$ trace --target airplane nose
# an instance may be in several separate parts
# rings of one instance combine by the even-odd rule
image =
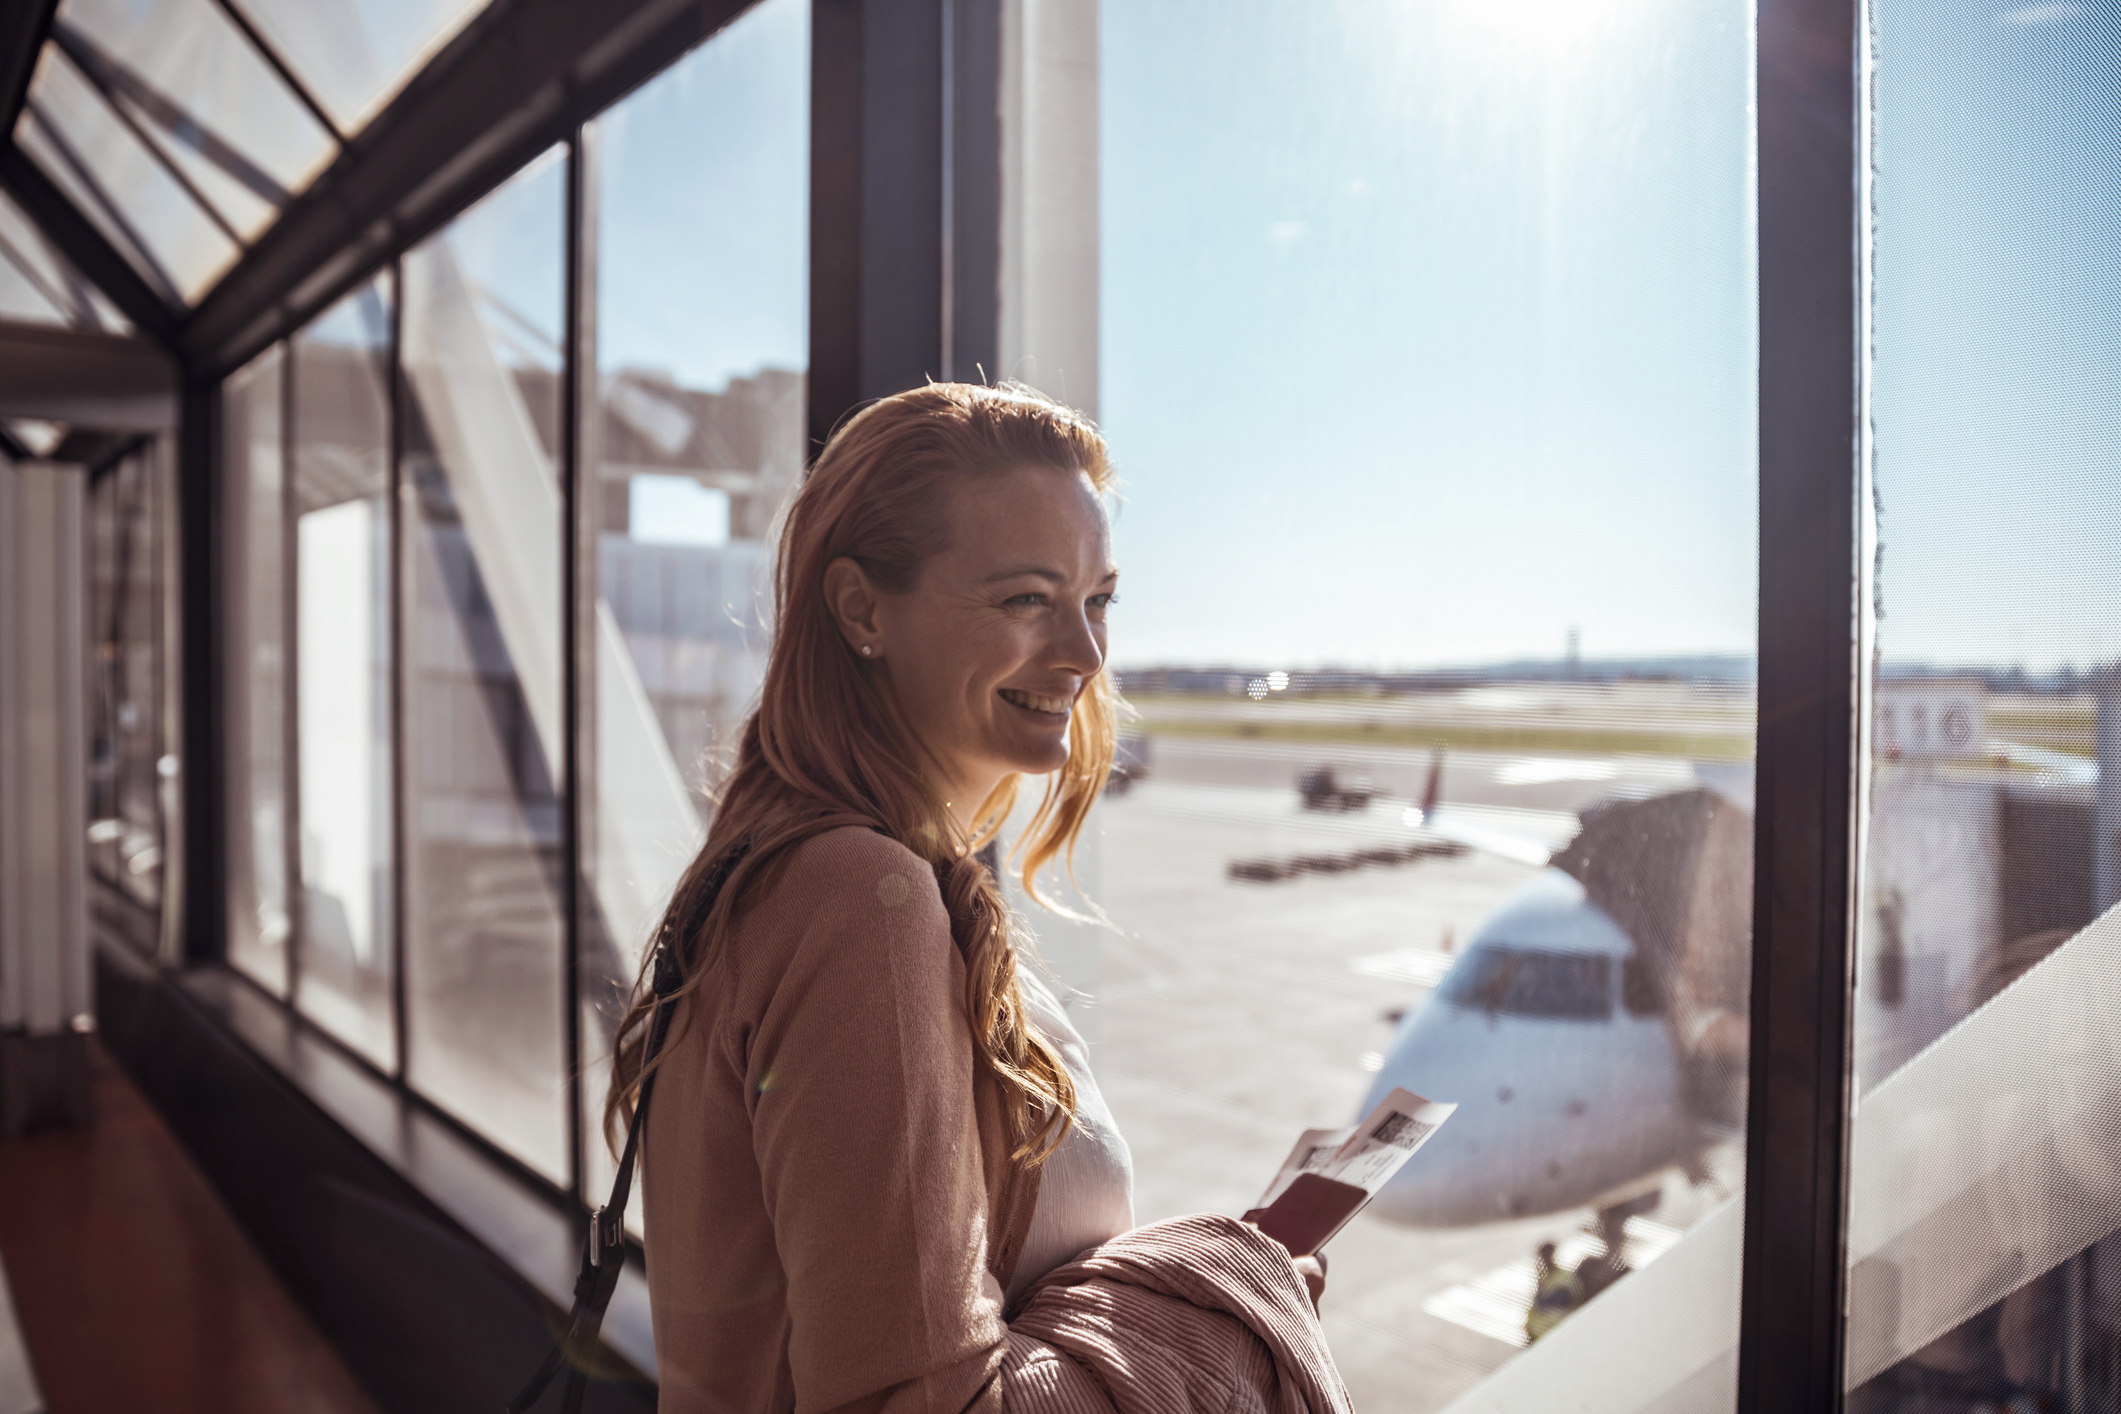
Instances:
[[[1444,1226],[1500,1220],[1529,1210],[1530,1196],[1524,1190],[1531,1151],[1543,1143],[1536,1120],[1522,1101],[1514,1065],[1468,1028],[1486,1025],[1482,1017],[1445,1018],[1409,1017],[1363,1103],[1365,1111],[1399,1085],[1434,1099],[1457,1102],[1459,1110],[1372,1202],[1379,1215],[1419,1226]]]

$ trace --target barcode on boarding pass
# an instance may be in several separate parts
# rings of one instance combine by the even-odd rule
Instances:
[[[1372,1140],[1385,1145],[1412,1150],[1436,1127],[1403,1113],[1394,1112],[1387,1115],[1371,1134]]]

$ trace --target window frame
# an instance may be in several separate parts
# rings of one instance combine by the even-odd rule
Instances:
[[[582,602],[581,586],[595,583],[596,500],[581,484],[593,471],[593,417],[583,415],[595,396],[596,122],[601,115],[749,11],[758,0],[730,0],[705,12],[696,9],[655,29],[610,68],[627,82],[585,89],[568,107],[556,141],[545,138],[556,126],[533,93],[523,104],[544,119],[504,148],[521,162],[485,161],[419,224],[396,228],[387,244],[356,252],[373,258],[356,266],[347,255],[303,284],[301,304],[274,306],[247,331],[274,330],[272,337],[226,341],[208,370],[201,370],[191,338],[238,269],[212,290],[185,326],[176,352],[187,360],[180,416],[181,508],[210,526],[211,542],[199,540],[185,520],[185,609],[189,632],[211,640],[214,662],[233,649],[213,544],[229,532],[222,524],[220,384],[270,347],[283,350],[278,371],[285,538],[293,539],[292,472],[297,441],[292,346],[309,324],[357,287],[387,274],[393,293],[387,362],[390,393],[391,790],[392,1063],[380,1065],[313,1021],[295,1003],[305,930],[291,931],[287,998],[278,996],[226,961],[225,845],[220,828],[219,776],[212,777],[213,801],[193,800],[187,824],[208,847],[187,855],[186,961],[221,972],[283,1015],[292,1034],[369,1074],[409,1111],[442,1125],[517,1182],[547,1194],[582,1231],[601,1196],[585,1189],[590,1120],[578,1083],[563,1087],[566,1180],[555,1184],[413,1084],[408,1069],[406,845],[410,753],[404,744],[407,683],[404,647],[412,640],[404,589],[406,381],[402,373],[402,259],[556,146],[564,151],[563,313],[559,472],[562,525],[562,696],[565,745],[561,798],[563,1059],[567,1076],[582,1072],[580,947],[591,903],[583,887],[582,812],[594,808],[593,751],[585,749],[588,694],[594,691],[594,604]],[[212,725],[222,687],[218,679],[199,683],[199,663],[186,660],[186,753],[217,771],[227,749]],[[297,663],[291,574],[283,589],[287,668],[283,682],[287,760],[295,762]],[[299,917],[300,786],[285,784],[291,915]],[[898,263],[919,262],[940,236],[918,223],[891,251]],[[863,115],[858,90],[812,104],[859,126]],[[430,74],[407,86],[414,95],[433,82]],[[278,238],[276,227],[261,235],[261,247]],[[940,86],[940,59],[926,80]],[[900,282],[883,280],[876,287],[896,292]],[[506,131],[510,119],[486,119]]]
[[[1759,284],[1759,609],[1753,957],[1737,1408],[1741,1414],[1842,1408],[1850,1052],[1861,734],[1867,700],[1860,526],[1865,489],[1861,453],[1859,122],[1864,37],[1862,0],[1770,0],[1757,9],[1756,76]]]

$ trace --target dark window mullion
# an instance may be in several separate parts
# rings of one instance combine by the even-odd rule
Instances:
[[[283,341],[280,363],[281,477],[281,561],[282,763],[284,897],[287,911],[287,1003],[299,1010],[299,991],[307,937],[306,884],[302,874],[299,709],[299,661],[303,646],[299,640],[299,591],[296,404],[296,341]]]
[[[407,888],[410,848],[407,813],[408,773],[412,768],[412,753],[405,729],[405,710],[411,669],[408,598],[404,588],[409,559],[404,548],[410,520],[405,507],[404,446],[404,380],[400,363],[404,314],[404,291],[399,261],[387,266],[391,292],[389,345],[386,355],[389,428],[389,572],[390,670],[391,867],[392,961],[391,995],[395,1082],[402,1088],[406,1085],[409,1063]]]
[[[600,1132],[594,1098],[584,1095],[580,1077],[587,1073],[583,1025],[583,959],[586,948],[603,937],[602,911],[587,873],[599,824],[595,817],[596,596],[598,543],[597,428],[600,133],[594,119],[575,129],[570,144],[563,404],[565,603],[566,860],[567,898],[565,978],[571,1187],[579,1210],[598,1201],[588,1190],[588,1154],[593,1132]]]
[[[1741,1414],[1842,1408],[1850,1010],[1858,760],[1860,446],[1858,116],[1861,28],[1858,0],[1781,0],[1759,7],[1756,42],[1759,257],[1759,629],[1754,922],[1738,1405]]]

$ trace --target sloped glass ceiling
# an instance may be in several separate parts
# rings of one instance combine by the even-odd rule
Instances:
[[[340,150],[481,7],[484,0],[64,0],[13,135],[17,143],[166,301],[178,306],[194,305]]]
[[[484,5],[484,0],[229,0],[292,69],[343,134],[349,135],[367,123]]]
[[[130,325],[93,285],[88,282],[12,201],[0,192],[0,319],[65,326],[87,331],[122,334],[130,332]]]

